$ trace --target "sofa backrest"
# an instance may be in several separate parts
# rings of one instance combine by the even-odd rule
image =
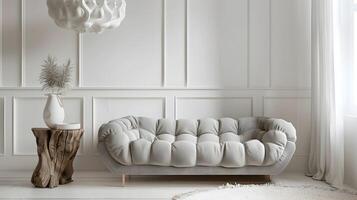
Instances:
[[[126,116],[126,117],[110,121],[109,123],[114,123],[119,125],[124,132],[128,132],[129,137],[133,140],[140,138],[145,138],[151,141],[156,137],[165,137],[168,135],[176,136],[185,135],[190,135],[198,137],[204,134],[213,134],[219,136],[223,134],[228,135],[238,135],[238,139],[242,142],[253,139],[260,139],[266,131],[273,129],[282,131],[287,133],[287,139],[291,141],[295,142],[296,138],[296,132],[292,124],[280,119],[273,119],[265,117],[252,117],[240,118],[237,120],[230,118],[223,118],[217,119],[207,118],[195,120],[191,119],[180,119],[176,120],[164,119],[158,119],[143,117]]]

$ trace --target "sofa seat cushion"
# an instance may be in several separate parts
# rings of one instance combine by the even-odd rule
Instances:
[[[275,122],[271,120],[268,125],[265,118],[245,118],[239,121],[230,118],[214,119],[186,120],[188,119],[174,121],[165,119],[157,120],[149,118],[137,117],[129,117],[120,119],[124,122],[119,122],[115,120],[101,127],[100,132],[100,136],[106,136],[99,138],[100,142],[104,142],[109,153],[116,161],[123,165],[151,165],[181,167],[208,166],[217,166],[231,168],[235,168],[247,166],[265,166],[272,165],[278,161],[283,154],[286,145],[288,141],[295,142],[296,136],[288,134],[295,134],[293,126],[284,121]]]

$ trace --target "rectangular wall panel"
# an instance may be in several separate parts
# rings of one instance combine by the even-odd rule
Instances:
[[[36,155],[36,141],[30,128],[37,127],[47,127],[43,121],[43,110],[45,106],[46,102],[46,98],[42,97],[15,97],[13,104],[13,145],[13,155]],[[71,98],[68,97],[63,99],[63,103],[65,112],[65,123],[81,123],[83,126],[83,103],[82,98],[75,97]],[[80,151],[82,151],[83,144],[81,144]]]
[[[0,155],[6,154],[5,153],[5,124],[4,121],[5,123],[4,115],[5,117],[5,113],[4,98],[2,97],[0,97]]]
[[[83,64],[82,68],[83,86],[96,87],[157,87],[161,86],[163,77],[163,0],[152,0],[148,1],[138,0],[131,0],[127,6],[126,17],[119,28],[113,30],[109,30],[102,34],[89,34],[83,35]]]
[[[8,86],[15,87],[20,85],[21,81],[21,61],[22,63],[21,54],[21,0],[2,0],[2,4],[3,6],[0,14],[2,17],[2,39],[2,57],[1,62],[2,66],[1,73],[1,80],[2,86]]]
[[[188,82],[191,87],[247,87],[247,56],[248,34],[248,4],[247,0],[195,0],[193,1],[188,1],[188,27],[187,31],[188,41]]]
[[[187,97],[183,98],[176,98],[176,119],[180,119],[184,118],[191,119],[210,118],[214,118],[231,117],[237,119],[240,117],[247,117],[252,116],[252,112],[253,108],[252,106],[253,100],[252,98],[238,97]]]
[[[3,62],[3,2],[4,1],[0,0],[0,87],[2,84],[2,70],[3,66],[2,68]]]
[[[310,143],[311,123],[311,102],[310,98],[282,98],[276,97],[278,98],[264,98],[264,116],[279,118],[292,122],[297,132],[297,147],[295,155],[301,155],[305,156],[308,155],[308,151]]]
[[[74,73],[73,74],[73,84],[75,85],[76,81],[77,65],[77,36],[76,32],[57,27],[54,21],[49,16],[46,0],[23,0],[23,45],[23,79],[25,86],[39,86],[39,75],[43,61],[49,55],[57,57],[60,64],[64,63],[67,59],[71,59]]]
[[[271,75],[272,87],[281,88],[310,88],[311,54],[311,21],[311,0],[271,0]]]
[[[186,26],[186,0],[176,0],[172,1],[166,1],[166,12],[165,19],[166,29],[165,33],[166,43],[165,41],[166,49],[166,86],[171,87],[180,87],[185,86],[186,82]]]
[[[97,97],[93,99],[93,138],[94,146],[96,146],[97,142],[98,131],[101,125],[111,120],[116,119],[127,116],[140,116],[156,118],[165,118],[165,98],[161,97]]]
[[[269,78],[270,70],[270,0],[249,0],[249,86],[253,88],[268,88],[270,83],[270,76]]]

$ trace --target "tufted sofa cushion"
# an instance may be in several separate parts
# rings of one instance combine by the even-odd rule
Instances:
[[[287,141],[296,142],[296,131],[292,124],[280,119],[274,119],[263,117],[256,117],[242,118],[237,120],[229,118],[213,119],[209,118],[196,120],[182,119],[177,120],[161,119],[157,120],[152,118],[128,116],[120,119],[113,120],[101,126],[99,133],[99,142],[103,142],[106,148],[113,159],[123,165],[150,165],[183,167],[206,166],[218,166],[230,168],[244,167],[248,165],[253,166],[266,166],[275,164],[283,154]]]

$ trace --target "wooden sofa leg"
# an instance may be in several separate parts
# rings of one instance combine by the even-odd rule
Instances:
[[[122,174],[122,186],[125,186],[126,180],[126,175],[124,174]]]
[[[269,175],[265,175],[265,178],[264,178],[266,182],[271,182],[271,176]]]

